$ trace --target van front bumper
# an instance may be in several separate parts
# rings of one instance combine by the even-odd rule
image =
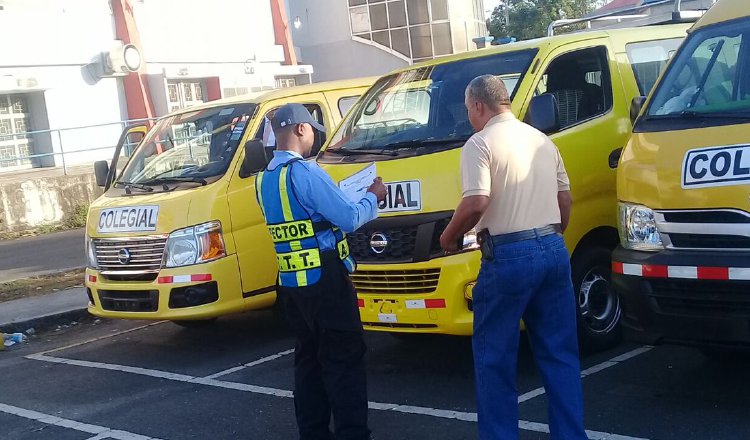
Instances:
[[[684,345],[728,347],[750,346],[750,257],[746,254],[726,252],[691,252],[667,250],[655,253],[629,250],[618,247],[613,254],[613,284],[623,301],[623,325],[630,336],[644,343],[671,343]]]
[[[162,269],[154,281],[136,281],[116,280],[90,268],[86,270],[86,285],[89,301],[88,311],[97,317],[154,320],[192,320],[207,319],[230,313],[243,311],[244,304],[236,255],[231,255],[208,263],[172,269]]]
[[[352,279],[358,292],[361,319],[366,330],[418,333],[433,333],[459,335],[471,335],[473,328],[473,314],[471,310],[471,290],[476,280],[480,264],[480,254],[477,250],[418,263],[398,264],[380,264],[376,265],[360,264]]]

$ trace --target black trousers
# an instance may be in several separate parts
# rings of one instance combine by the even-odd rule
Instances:
[[[364,358],[366,350],[355,290],[349,278],[346,268],[335,253],[326,252],[323,257],[322,279],[314,285],[298,288],[279,287],[278,292],[284,302],[288,321],[296,336],[295,363],[295,387],[294,398],[297,421],[301,440],[369,440],[367,388]],[[331,435],[329,428],[332,414],[334,422],[335,436]]]

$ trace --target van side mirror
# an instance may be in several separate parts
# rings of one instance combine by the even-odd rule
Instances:
[[[630,115],[631,123],[634,125],[638,117],[639,116],[647,98],[644,96],[638,96],[632,99],[630,110]]]
[[[546,134],[554,133],[560,129],[560,122],[558,106],[554,95],[550,94],[543,94],[532,98],[525,118],[525,122],[542,132]]]
[[[109,166],[107,161],[101,160],[103,161],[96,161],[94,164],[94,170],[97,186],[106,188],[108,186]]]
[[[244,158],[240,170],[239,176],[242,178],[246,178],[266,168],[270,160],[267,154],[266,149],[261,140],[256,139],[247,141],[244,147]]]

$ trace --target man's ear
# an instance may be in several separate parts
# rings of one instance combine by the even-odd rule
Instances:
[[[295,127],[295,134],[299,137],[303,137],[305,132],[304,124],[297,124]]]

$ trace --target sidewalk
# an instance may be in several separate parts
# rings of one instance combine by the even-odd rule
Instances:
[[[79,319],[86,316],[88,300],[85,288],[74,288],[54,293],[0,303],[0,331],[7,332],[24,332],[30,328],[48,327],[56,324]]]

